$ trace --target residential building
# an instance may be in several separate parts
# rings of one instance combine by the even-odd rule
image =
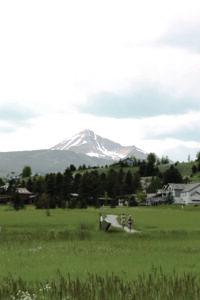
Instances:
[[[182,184],[178,184],[170,183],[164,186],[163,189],[163,195],[164,197],[167,193],[171,192],[174,198],[174,202],[176,203],[183,204],[196,204],[200,205],[200,182],[196,182],[198,183]]]

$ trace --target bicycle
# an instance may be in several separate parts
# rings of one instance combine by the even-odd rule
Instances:
[[[129,221],[128,226],[129,231],[131,231],[132,227],[132,222],[131,224]]]
[[[131,232],[132,227],[133,219],[131,215],[130,215],[128,219],[128,228]]]
[[[126,219],[124,212],[121,216],[121,224],[123,229],[124,229],[126,220]]]
[[[125,226],[125,220],[122,220],[121,223],[123,230]]]

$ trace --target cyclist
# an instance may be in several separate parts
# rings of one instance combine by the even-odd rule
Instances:
[[[127,222],[128,220],[128,227],[130,231],[131,231],[133,220],[132,216],[131,215],[129,216]]]
[[[121,219],[121,224],[123,229],[124,229],[126,220],[125,214],[123,213],[122,212]]]

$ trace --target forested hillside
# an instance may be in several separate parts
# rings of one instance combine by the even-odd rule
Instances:
[[[97,167],[89,168],[83,164],[77,168],[72,164],[66,168],[64,172],[52,172],[48,173],[44,176],[31,176],[31,169],[29,166],[29,177],[20,180],[10,179],[7,183],[8,186],[5,189],[5,183],[2,179],[0,182],[0,191],[1,195],[9,195],[13,196],[18,187],[26,187],[35,197],[35,205],[39,208],[45,208],[66,207],[66,205],[70,208],[78,207],[83,208],[89,206],[93,206],[98,207],[103,204],[109,203],[115,207],[117,201],[121,196],[132,195],[132,205],[136,205],[135,198],[138,201],[144,201],[146,193],[154,193],[168,183],[188,183],[194,181],[200,181],[200,156],[195,162],[183,163],[177,162],[173,164],[168,163],[162,164],[156,160],[156,155],[149,153],[147,161],[134,160],[134,166],[129,166],[122,161],[109,166],[98,168]],[[22,172],[23,176],[26,173]]]
[[[35,199],[35,205],[39,208],[45,208],[66,207],[66,205],[70,208],[78,207],[83,208],[89,206],[99,207],[100,205],[108,203],[114,206],[117,204],[117,199],[125,195],[137,195],[132,197],[132,204],[136,205],[135,198],[139,201],[144,201],[144,197],[145,193],[154,193],[164,185],[170,182],[177,183],[188,182],[196,176],[200,176],[197,168],[197,172],[189,177],[184,177],[179,170],[177,165],[158,166],[149,161],[150,162],[137,166],[131,167],[115,165],[113,167],[109,167],[97,169],[89,169],[84,166],[80,166],[77,170],[74,165],[70,165],[63,173],[50,173],[45,176],[30,177],[20,181],[10,180],[8,190],[1,189],[1,194],[13,193],[14,187],[25,187],[36,196]],[[188,165],[188,170],[190,169],[191,165]],[[166,169],[162,171],[162,173],[160,169]]]

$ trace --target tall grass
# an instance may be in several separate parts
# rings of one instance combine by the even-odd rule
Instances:
[[[82,279],[82,278],[71,279],[70,274],[65,277],[59,273],[59,281],[51,280],[51,282],[37,282],[31,286],[21,279],[15,280],[10,276],[5,278],[0,288],[0,299],[4,300],[9,299],[23,300],[32,299],[50,299],[55,300],[60,299],[95,300],[119,300],[123,299],[146,300],[144,299],[153,300],[158,299],[167,300],[178,299],[183,300],[196,299],[200,299],[200,278],[195,274],[189,273],[185,273],[180,276],[174,272],[169,275],[164,274],[161,268],[159,269],[153,268],[149,274],[139,274],[135,280],[130,279],[124,282],[123,278],[113,274],[102,277],[96,274],[87,274],[87,278]]]

